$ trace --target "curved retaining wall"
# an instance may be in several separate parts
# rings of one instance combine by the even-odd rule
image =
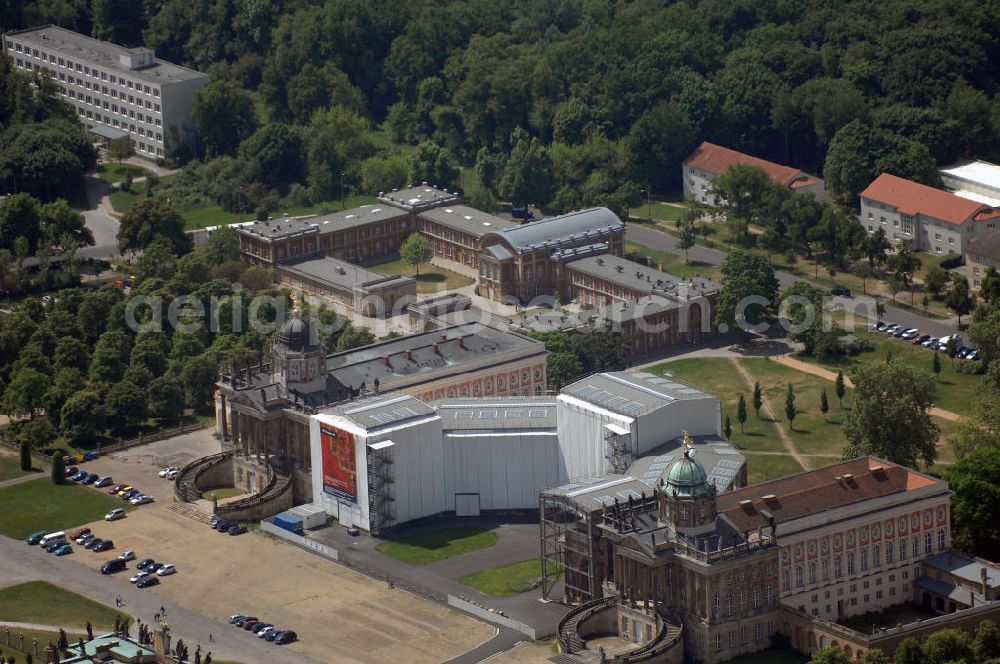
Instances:
[[[293,478],[276,475],[273,470],[269,468],[270,479],[267,486],[261,491],[244,499],[221,505],[216,508],[216,515],[232,520],[249,521],[260,520],[287,510],[293,506]]]
[[[228,468],[231,479],[232,467],[232,461],[235,451],[231,450],[194,460],[182,468],[175,481],[174,488],[175,498],[180,502],[194,502],[201,498],[198,480],[200,476],[211,468],[220,464]]]

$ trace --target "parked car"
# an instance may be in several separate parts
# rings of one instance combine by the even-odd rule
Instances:
[[[919,330],[915,328],[910,328],[912,329],[906,331],[901,337],[906,340],[912,340],[918,337],[920,334]]]
[[[903,328],[892,334],[894,337],[901,338],[905,338],[909,335],[914,335],[919,334],[919,330],[915,328]]]
[[[117,557],[120,559],[126,561],[134,560],[136,557],[134,551],[130,550],[127,550]]]
[[[125,493],[126,493],[134,488],[129,485],[124,485],[116,492],[115,493],[120,496]]]
[[[132,584],[136,583],[143,578],[149,575],[147,572],[141,570],[137,570],[133,576],[129,579]]]
[[[285,630],[276,629],[272,629],[267,631],[264,635],[265,640],[273,642],[277,636]]]
[[[274,630],[275,629],[273,625],[267,624],[264,628],[260,629],[255,632],[259,638],[265,638],[266,634]]]
[[[88,533],[74,540],[77,544],[81,545],[85,545],[96,538],[95,533]]]
[[[168,563],[158,569],[155,573],[160,576],[164,576],[171,575],[176,573],[176,567],[172,564]]]
[[[273,624],[267,623],[259,622],[254,624],[249,631],[254,634],[258,635],[262,632],[268,629],[273,628]]]
[[[67,533],[67,537],[71,540],[75,541],[78,539],[91,532],[91,528],[85,527],[71,531]]]
[[[150,574],[155,574],[166,565],[154,562],[146,566],[145,571]]]
[[[173,470],[176,470],[176,468],[172,466],[166,466],[159,471],[158,474],[161,477],[166,477],[167,473],[168,473]]]
[[[237,626],[242,628],[245,623],[250,620],[258,621],[257,617],[249,615],[238,616],[240,617],[233,621],[233,624]]]
[[[847,297],[851,297],[851,290],[843,287],[835,287],[831,289],[831,294],[835,296]]]
[[[912,342],[913,345],[922,345],[926,340],[930,338],[930,334],[923,334],[913,339]]]
[[[145,588],[160,584],[159,583],[159,578],[154,575],[147,575],[135,583],[136,587],[141,588]]]
[[[978,361],[981,356],[979,349],[974,349],[969,353],[968,353],[965,359],[972,361]]]
[[[101,544],[104,540],[100,538],[95,537],[86,541],[84,544],[84,548],[89,550],[93,550],[95,546]]]
[[[894,324],[889,324],[882,328],[881,332],[887,335],[892,335],[896,330],[900,329],[901,326]]]
[[[243,526],[238,524],[231,526],[228,530],[228,535],[234,536],[242,534],[247,532],[247,528]]]
[[[522,219],[527,221],[534,218],[534,214],[529,208],[525,207],[514,207],[511,211],[511,216],[516,219]]]
[[[66,542],[55,540],[46,543],[42,547],[45,551],[51,553],[55,551],[54,550]]]
[[[145,571],[146,567],[155,562],[155,560],[146,558],[141,561],[136,565],[136,569],[140,570]]]
[[[114,521],[125,517],[125,510],[121,508],[115,508],[109,512],[104,517],[105,521]]]
[[[111,485],[113,481],[112,477],[108,476],[104,476],[99,478],[94,484],[95,488],[102,488]]]
[[[254,626],[261,621],[251,619],[245,621],[241,628],[245,631],[250,631]]]
[[[71,477],[81,471],[77,466],[70,466],[65,468],[64,473],[65,477]]]
[[[214,527],[217,531],[222,532],[227,532],[229,528],[235,525],[225,520],[220,519]]]
[[[48,532],[44,531],[36,531],[28,536],[26,540],[27,544],[32,545],[38,545]]]
[[[228,621],[230,624],[234,624],[237,619],[241,618],[246,617],[246,614],[235,614],[230,616],[229,615]]]
[[[120,497],[124,500],[129,500],[134,497],[142,494],[139,490],[133,488],[120,494]]]
[[[170,480],[174,480],[179,476],[180,470],[176,469],[169,471],[165,476],[166,479]]]
[[[67,555],[73,553],[72,545],[67,542],[58,546],[54,551],[56,556],[62,556]]]
[[[126,569],[126,562],[120,559],[116,558],[104,563],[101,568],[101,573],[106,575],[118,572]]]
[[[102,540],[101,542],[93,547],[92,550],[96,552],[101,552],[110,550],[115,547],[112,540]]]
[[[286,630],[279,634],[278,634],[273,642],[279,645],[284,645],[292,642],[297,640],[297,636],[295,632],[291,630]]]
[[[150,496],[143,494],[131,498],[129,502],[133,505],[141,505],[151,503],[155,500]]]
[[[873,331],[882,331],[887,325],[881,321],[877,321],[871,325],[870,328]]]
[[[936,337],[931,336],[921,344],[923,346],[929,348],[938,341],[938,338]]]
[[[99,452],[95,451],[89,451],[84,454],[84,461],[89,461],[97,459],[99,456]]]
[[[90,474],[86,471],[82,470],[70,477],[71,480],[76,481],[80,481],[86,478]]]

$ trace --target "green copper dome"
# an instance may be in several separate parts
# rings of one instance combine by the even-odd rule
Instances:
[[[675,494],[679,496],[703,496],[709,494],[709,488],[705,471],[700,463],[686,453],[683,457],[673,462],[668,471],[665,483],[668,494]]]

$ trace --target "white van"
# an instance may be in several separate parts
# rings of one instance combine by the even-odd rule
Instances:
[[[58,541],[59,542],[63,542],[67,540],[66,535],[64,531],[60,531],[53,533],[49,534],[43,537],[40,544],[43,547],[50,543]]]

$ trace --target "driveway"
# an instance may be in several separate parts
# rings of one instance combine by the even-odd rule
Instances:
[[[93,233],[95,242],[94,246],[81,248],[77,253],[79,258],[106,259],[116,258],[120,255],[117,246],[117,235],[119,227],[119,221],[110,214],[102,203],[102,199],[110,192],[110,186],[98,178],[89,176],[85,180],[86,192],[88,200],[88,209],[82,211],[85,220],[85,224]]]
[[[886,305],[883,319],[901,325],[918,328],[923,332],[938,337],[948,335],[954,332],[954,326],[951,322],[930,319],[910,311]],[[629,222],[627,226],[627,239],[655,250],[664,251],[682,256],[685,252],[677,247],[677,238],[669,234],[641,225]],[[722,263],[726,256],[726,252],[711,248],[697,245],[689,250],[689,258],[693,261],[703,262],[714,266]],[[781,289],[785,289],[797,282],[814,283],[781,271],[775,271]],[[876,318],[875,310],[863,307],[858,309],[858,315],[872,321]],[[836,297],[834,303],[849,306],[855,302],[855,298],[842,298]],[[820,288],[825,289],[823,285],[813,284]]]

